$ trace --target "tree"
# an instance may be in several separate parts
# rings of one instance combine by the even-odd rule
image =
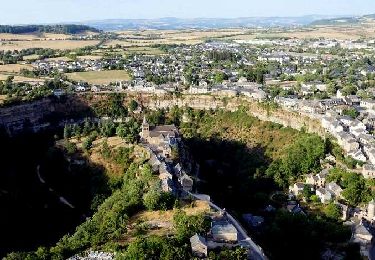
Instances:
[[[341,213],[341,207],[338,205],[333,203],[329,203],[324,209],[324,212],[327,217],[332,219],[335,220],[339,220],[342,214]]]
[[[99,126],[101,134],[106,137],[110,137],[114,135],[116,130],[115,125],[112,120],[104,120],[100,122],[100,126]]]
[[[134,100],[131,100],[129,104],[129,111],[131,112],[135,111],[138,107],[138,103]]]
[[[82,132],[84,136],[90,135],[88,134],[91,132],[92,128],[92,126],[90,121],[87,117],[84,121],[83,129]]]
[[[207,230],[209,227],[209,221],[203,216],[205,215],[199,215],[187,216],[187,214],[183,211],[179,209],[180,210],[177,210],[173,217],[173,224],[176,230],[176,235],[179,240],[185,240],[189,238],[196,233],[204,234]]]
[[[354,119],[359,115],[359,113],[355,108],[351,107],[352,108],[345,109],[343,110],[343,114],[351,117]]]
[[[93,141],[91,137],[87,137],[83,142],[82,144],[82,148],[86,151],[90,150],[92,147]]]
[[[159,185],[155,183],[148,191],[148,192],[143,195],[143,202],[145,206],[148,210],[155,210],[159,208],[159,204],[161,196],[162,191]]]
[[[341,91],[344,96],[352,95],[356,94],[357,90],[357,88],[356,87],[352,85],[347,85],[349,86],[345,86],[342,90],[343,91]]]
[[[64,139],[69,139],[72,135],[72,130],[70,126],[71,125],[65,124],[64,129]]]
[[[302,193],[305,199],[308,201],[313,194],[312,189],[311,191],[311,186],[309,185],[304,185],[303,191]]]
[[[64,147],[66,151],[69,155],[71,155],[75,153],[77,149],[76,145],[68,140],[65,140],[63,146],[64,144]]]

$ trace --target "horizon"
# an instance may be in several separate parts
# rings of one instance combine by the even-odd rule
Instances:
[[[348,0],[333,0],[326,2],[323,0],[317,0],[312,3],[307,0],[289,0],[281,2],[276,0],[265,0],[260,3],[252,0],[248,1],[244,0],[234,0],[230,2],[219,0],[220,1],[208,0],[203,2],[198,0],[184,1],[163,0],[156,2],[149,0],[140,0],[136,3],[130,0],[107,0],[107,1],[93,0],[18,0],[2,4],[2,15],[0,18],[0,24],[9,25],[38,24],[81,23],[92,21],[128,19],[133,20],[139,19],[147,20],[167,18],[190,19],[228,19],[251,18],[287,18],[292,17],[315,16],[348,17],[358,16],[375,13],[375,2],[370,0],[360,0],[355,2]]]

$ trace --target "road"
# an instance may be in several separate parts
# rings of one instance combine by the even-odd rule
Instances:
[[[53,188],[48,187],[49,191],[55,195],[59,198],[59,202],[73,209],[76,207],[72,204],[66,199],[62,196],[60,195],[52,189]],[[40,183],[48,186],[46,182],[42,177],[40,173],[40,165],[38,165],[36,170],[38,179],[39,179]]]
[[[239,241],[242,243],[247,245],[251,252],[251,259],[259,260],[263,260],[267,259],[267,258],[263,252],[262,248],[259,246],[248,236],[246,231],[241,225],[232,215],[227,212],[226,213],[227,217],[231,223],[237,230],[240,236]],[[210,206],[220,212],[224,212],[224,210],[219,207],[215,204],[210,201],[207,201]],[[202,197],[192,193],[188,192],[188,194],[197,199],[201,200],[203,198]]]

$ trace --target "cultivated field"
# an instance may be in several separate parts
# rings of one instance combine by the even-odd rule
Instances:
[[[23,59],[26,60],[34,60],[39,59],[40,56],[36,54],[32,54],[32,55],[23,56]]]
[[[86,41],[82,40],[41,40],[25,41],[21,40],[23,41],[4,41],[0,43],[0,51],[8,51],[19,50],[31,48],[47,48],[54,49],[69,50],[95,45],[99,43],[99,41],[91,40]]]
[[[14,82],[19,82],[17,83],[25,82],[23,83],[30,82],[44,82],[44,79],[38,78],[30,78],[22,76],[15,75],[13,81]],[[0,81],[6,81],[9,76],[13,76],[14,75],[5,74],[1,74],[0,72]]]
[[[304,39],[321,38],[343,40],[348,40],[352,39],[354,40],[362,38],[368,38],[375,37],[375,31],[374,26],[361,26],[319,26],[308,28],[299,29],[283,30],[278,29],[264,30],[255,31],[228,37],[224,37],[225,39],[238,40],[252,40],[258,38],[293,38]]]
[[[8,64],[4,65],[0,65],[0,72],[13,73],[19,73],[21,69],[27,69],[31,70],[32,68],[32,66],[31,65],[17,64]]]
[[[118,33],[123,40],[114,40],[107,43],[107,46],[111,46],[120,45],[123,47],[138,46],[145,46],[157,44],[194,44],[201,43],[208,39],[215,38],[220,38],[233,36],[242,34],[248,30],[242,29],[221,29],[216,30],[169,30],[159,31],[155,30],[139,31],[123,31]]]
[[[82,60],[99,60],[103,58],[103,56],[101,55],[87,55],[83,56],[78,56],[77,59]]]
[[[129,75],[126,71],[122,70],[112,70],[110,71],[97,71],[83,72],[67,73],[66,75],[71,79],[77,81],[82,81],[87,82],[91,84],[108,84],[112,82],[121,81],[130,79]]]

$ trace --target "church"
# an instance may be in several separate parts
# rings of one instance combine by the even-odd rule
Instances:
[[[178,130],[174,125],[163,125],[159,126],[151,127],[150,126],[145,117],[144,117],[142,125],[142,129],[140,134],[141,142],[147,143],[152,146],[158,150],[162,151],[164,155],[168,158],[171,154],[171,146],[176,146],[179,139],[179,135]]]

